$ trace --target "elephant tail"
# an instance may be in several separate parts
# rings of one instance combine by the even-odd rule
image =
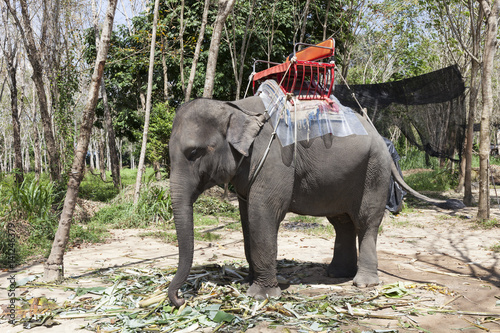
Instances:
[[[455,210],[464,208],[465,206],[461,200],[455,199],[442,200],[434,199],[428,197],[418,192],[413,189],[405,182],[403,178],[400,174],[394,162],[391,162],[391,172],[393,177],[398,184],[406,191],[410,194],[417,198],[421,200],[432,204],[438,207],[445,209]]]

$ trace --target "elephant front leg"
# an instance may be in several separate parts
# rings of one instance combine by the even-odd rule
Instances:
[[[356,236],[356,232],[354,224],[349,216],[347,214],[335,217],[328,217],[328,219],[334,227],[336,235],[335,240],[333,258],[328,268],[327,272],[328,276],[335,278],[351,278],[355,276],[357,272],[357,257]]]
[[[251,255],[250,229],[249,225],[248,208],[246,200],[239,199],[239,205],[240,215],[242,226],[244,240],[244,244],[245,256],[247,261],[249,265],[249,276],[245,279],[250,285],[253,283],[254,275],[253,265]]]
[[[265,299],[271,297],[278,297],[282,294],[276,278],[277,270],[276,264],[277,254],[277,242],[278,222],[267,214],[252,213],[251,211],[249,215],[248,232],[248,240],[245,240],[245,249],[250,252],[247,258],[251,266],[251,272],[253,276],[253,280],[247,292],[248,295],[257,299]]]

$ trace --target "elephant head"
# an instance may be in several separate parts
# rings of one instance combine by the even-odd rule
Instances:
[[[178,297],[178,290],[187,279],[192,265],[194,246],[193,215],[193,204],[203,191],[215,185],[229,182],[236,173],[239,160],[244,156],[248,156],[253,142],[262,127],[265,118],[263,114],[256,113],[244,110],[234,104],[206,99],[197,99],[181,106],[177,111],[175,116],[169,145],[171,166],[170,186],[173,210],[178,242],[179,254],[179,262],[178,269],[169,287],[168,295],[172,303],[176,306],[182,305],[184,300]]]

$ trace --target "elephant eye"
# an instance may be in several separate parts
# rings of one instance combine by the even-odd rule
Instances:
[[[193,161],[195,160],[204,154],[205,150],[204,148],[190,148],[186,150],[186,156],[189,161]]]

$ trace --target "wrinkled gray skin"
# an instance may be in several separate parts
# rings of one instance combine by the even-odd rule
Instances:
[[[368,135],[341,137],[328,135],[297,144],[297,155],[294,160],[294,145],[282,147],[277,137],[272,143],[269,155],[251,188],[249,182],[270,141],[273,129],[270,122],[265,121],[263,103],[259,97],[252,97],[231,103],[204,99],[195,100],[180,107],[175,117],[170,142],[171,176],[170,181],[172,201],[179,248],[179,268],[169,287],[169,298],[174,305],[181,306],[185,301],[177,296],[178,290],[186,280],[192,265],[194,245],[193,222],[193,204],[203,191],[217,184],[231,182],[240,197],[239,202],[246,257],[250,270],[250,284],[248,294],[258,299],[279,296],[281,292],[276,278],[277,236],[280,223],[287,212],[315,216],[326,216],[335,228],[336,234],[333,257],[327,272],[330,277],[354,277],[353,282],[355,286],[364,287],[378,285],[376,243],[378,229],[383,217],[388,194],[391,171],[398,182],[402,180],[395,168],[385,143],[380,135],[359,115]],[[410,194],[420,195],[405,185]],[[358,258],[356,239],[359,246]]]

